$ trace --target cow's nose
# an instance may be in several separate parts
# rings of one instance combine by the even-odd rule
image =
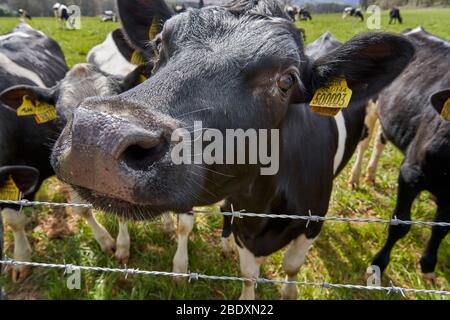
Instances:
[[[135,195],[140,192],[139,188],[142,181],[142,175],[151,170],[152,166],[166,155],[169,149],[169,141],[167,137],[168,128],[158,121],[145,122],[130,115],[125,116],[103,111],[99,107],[95,110],[86,107],[79,107],[74,112],[71,127],[64,130],[69,130],[70,144],[58,160],[57,173],[62,179],[71,184],[93,190],[103,194],[120,198],[135,203]]]
[[[122,162],[131,169],[136,170],[146,170],[154,163],[160,160],[165,154],[168,148],[168,144],[164,137],[152,135],[147,133],[135,132],[131,133],[121,140],[112,155],[117,161]]]

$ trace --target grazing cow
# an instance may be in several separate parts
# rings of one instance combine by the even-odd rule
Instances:
[[[110,10],[106,10],[108,11],[104,11],[101,17],[101,22],[117,22],[117,16],[114,11]]]
[[[296,21],[296,17],[298,13],[298,8],[294,6],[286,6],[285,9],[285,11],[291,20],[295,22]]]
[[[450,222],[450,122],[445,118],[445,114],[440,115],[435,109],[441,110],[446,103],[450,109],[450,70],[449,66],[450,56],[450,42],[439,38],[426,32],[420,27],[404,34],[415,43],[417,48],[416,57],[400,76],[387,88],[380,95],[378,101],[378,111],[383,134],[387,140],[393,143],[405,156],[401,166],[398,181],[397,203],[393,215],[402,220],[410,220],[412,203],[423,189],[429,191],[436,199],[437,209],[435,221]],[[432,227],[432,234],[420,261],[422,272],[428,277],[433,277],[437,261],[437,253],[441,242],[448,232],[450,227]],[[397,241],[406,235],[410,229],[410,225],[391,225],[389,229],[389,236],[384,246],[374,259],[373,264],[379,266],[383,272],[388,265],[392,249]]]
[[[53,6],[54,15],[59,24],[60,28],[65,28],[68,22],[71,26],[72,29],[74,24],[70,22],[70,17],[75,13],[73,12],[69,12],[69,10],[67,6],[63,4],[57,3]]]
[[[364,17],[360,8],[346,7],[343,12],[343,14],[342,18],[344,19],[350,16],[357,18],[359,18],[361,22],[364,21]]]
[[[298,14],[300,18],[300,20],[312,20],[312,17],[309,11],[302,7],[299,11]]]
[[[394,7],[390,10],[389,14],[390,18],[389,20],[389,24],[391,24],[393,22],[395,23],[396,19],[401,25],[402,23],[402,18],[400,14],[400,10],[396,7]]]
[[[26,22],[26,20],[32,20],[32,18],[27,11],[23,9],[19,9],[18,12],[21,22]]]
[[[350,158],[359,140],[363,127],[366,103],[401,73],[414,54],[414,46],[404,37],[388,33],[371,33],[357,36],[335,50],[316,59],[308,58],[304,53],[302,41],[295,26],[288,18],[279,2],[272,0],[236,0],[223,6],[207,7],[177,15],[166,21],[159,42],[160,54],[151,78],[141,85],[118,96],[85,100],[75,111],[71,124],[64,129],[53,150],[52,163],[60,179],[72,185],[81,197],[95,206],[125,217],[137,219],[151,219],[166,211],[187,212],[193,207],[215,203],[225,198],[238,210],[245,209],[255,212],[326,215],[334,178]],[[273,175],[260,175],[263,164],[201,163],[175,164],[171,155],[179,147],[180,127],[192,132],[196,121],[201,121],[203,128],[213,128],[217,134],[226,135],[231,130],[266,129],[280,134],[279,170]],[[283,264],[290,280],[294,279],[302,264],[307,250],[319,233],[323,223],[307,223],[303,220],[242,218],[233,220],[232,230],[239,247],[242,276],[257,278],[262,259],[292,243]],[[162,1],[118,0],[118,7],[123,27],[131,41],[145,51],[148,43],[147,33],[153,17],[158,16],[161,9],[167,7]],[[311,112],[308,103],[319,89],[322,93],[333,78],[344,79],[352,93],[349,109],[332,117],[322,117]],[[254,286],[245,282],[242,298],[254,298]],[[293,288],[284,289],[284,297],[294,298]],[[222,150],[232,161],[237,155],[229,150]]]

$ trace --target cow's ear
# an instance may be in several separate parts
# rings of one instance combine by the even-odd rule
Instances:
[[[20,85],[9,88],[4,91],[0,93],[0,102],[11,108],[15,111],[29,101],[31,101],[35,106],[39,102],[48,104],[53,106],[56,104],[57,94],[57,87],[49,88],[44,88],[32,86]]]
[[[317,90],[327,86],[332,80],[339,79],[345,79],[349,88],[352,90],[352,102],[367,100],[378,93],[395,79],[405,68],[413,58],[415,51],[413,44],[405,37],[388,33],[367,33],[353,38],[339,48],[317,59],[308,69],[301,82],[305,87],[298,102],[310,102]]]
[[[0,167],[0,191],[4,191],[7,187],[11,188],[11,178],[14,185],[19,189],[17,190],[21,192],[25,195],[32,193],[36,188],[39,181],[39,176],[40,174],[38,170],[32,167],[24,166],[6,166],[4,167]]]
[[[441,116],[443,118],[446,120],[450,120],[450,88],[436,93],[431,96],[431,103],[433,107]]]
[[[174,15],[173,11],[168,7],[164,0],[149,0],[145,1],[139,0],[118,0],[117,3],[119,13],[123,28],[128,39],[134,48],[144,53],[145,58],[151,58],[153,54],[152,50],[148,46],[149,40],[153,40],[162,30],[164,24],[170,17]]]
[[[127,75],[123,80],[121,84],[122,91],[126,91],[131,89],[140,84],[149,78],[155,65],[151,62],[147,62],[149,63],[139,65],[136,69]]]

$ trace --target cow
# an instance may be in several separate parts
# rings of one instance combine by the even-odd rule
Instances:
[[[101,16],[101,22],[117,22],[117,16],[115,12],[111,10],[106,10],[108,11],[104,11]]]
[[[342,18],[344,19],[350,16],[357,18],[359,18],[361,22],[364,21],[364,17],[362,12],[360,8],[346,7],[343,12],[343,14]]]
[[[32,18],[30,14],[25,10],[23,9],[19,9],[18,12],[21,22],[26,22],[26,20],[32,20]]]
[[[312,17],[309,11],[302,7],[298,12],[298,17],[299,15],[300,20],[312,20]]]
[[[43,89],[54,86],[67,73],[67,67],[62,50],[56,42],[39,31],[22,22],[10,33],[0,36],[0,92],[17,84],[32,85]],[[50,149],[43,147],[50,137],[55,140],[56,136],[50,135],[51,131],[46,126],[40,127],[32,120],[19,118],[0,102],[0,119],[1,123],[0,130],[0,167],[16,165],[26,165],[38,168],[41,172],[41,179],[54,174],[49,162]],[[28,241],[18,250],[18,255],[28,258]],[[25,269],[16,268],[13,275],[18,277],[20,272]],[[24,220],[23,213],[17,216],[19,220]],[[11,209],[18,209],[12,205]],[[21,237],[22,233],[17,233]],[[30,196],[35,195],[31,192]],[[23,228],[22,224],[19,229]]]
[[[402,18],[400,14],[400,10],[396,7],[394,7],[390,10],[389,14],[390,20],[389,18],[389,23],[390,25],[393,21],[395,23],[397,21],[401,24],[403,23]]]
[[[298,13],[298,8],[294,6],[288,6],[290,5],[284,7],[286,8],[284,9],[286,13],[292,21],[296,22],[296,18]]]
[[[53,7],[54,15],[60,27],[60,28],[64,29],[67,25],[67,24],[71,25],[71,29],[72,28],[74,27],[72,22],[70,21],[70,17],[75,13],[73,12],[69,12],[69,10],[67,6],[63,4],[57,3],[55,3]]]
[[[23,127],[20,117],[17,117],[16,112],[23,104],[25,97],[30,97],[35,105],[44,102],[56,109],[57,118],[47,124],[30,126],[30,131],[22,139],[39,135],[43,141],[36,146],[36,141],[30,138],[30,148],[24,148],[23,153],[12,153],[9,158],[1,159],[0,164],[19,163],[33,161],[40,161],[40,165],[34,166],[41,171],[40,182],[53,174],[53,170],[43,170],[45,164],[51,168],[48,160],[51,148],[51,141],[56,138],[64,125],[70,120],[73,110],[84,98],[96,96],[114,95],[130,89],[143,81],[143,77],[148,77],[153,65],[143,65],[138,67],[126,77],[114,76],[104,73],[94,66],[89,64],[78,64],[73,67],[59,83],[49,89],[36,86],[24,85],[13,86],[0,93],[0,101],[5,104],[1,111],[5,116],[2,121],[10,120],[11,126]],[[116,242],[110,235],[96,220],[91,211],[85,208],[77,207],[73,209],[74,213],[85,219],[92,230],[94,237],[104,252],[114,255],[119,262],[126,264],[129,258],[130,242],[126,220],[119,218],[119,233]],[[25,221],[23,213],[17,215],[15,211],[11,210],[2,212],[6,221],[12,226],[15,233],[15,258],[21,261],[29,261],[31,250],[24,231]],[[22,143],[21,139],[16,139],[14,144],[5,140],[5,150],[13,150]],[[83,202],[75,192],[69,190],[72,203],[78,203]],[[13,273],[13,280],[18,281],[27,276],[27,272],[23,273]],[[32,148],[42,148],[41,155],[30,152]],[[22,133],[12,127],[12,133],[21,137]],[[40,147],[43,143],[50,144],[48,148]],[[18,241],[19,235],[22,241]]]
[[[450,222],[450,123],[442,111],[444,104],[450,105],[450,70],[448,62],[450,61],[450,42],[428,33],[420,27],[405,33],[406,37],[415,43],[417,50],[416,57],[400,76],[387,88],[380,95],[377,103],[380,122],[384,138],[393,143],[404,155],[399,174],[396,206],[392,216],[402,220],[411,220],[411,205],[420,193],[426,189],[434,196],[437,208],[434,220],[440,222]],[[437,262],[437,253],[441,242],[448,233],[450,228],[435,226],[432,230],[430,239],[420,260],[420,265],[425,278],[432,279],[436,276],[434,272]],[[386,269],[390,260],[390,254],[396,242],[405,236],[410,229],[410,225],[390,225],[387,242],[374,259],[373,265],[379,266],[382,272]]]
[[[226,211],[233,205],[235,211],[245,209],[251,212],[326,215],[334,178],[343,168],[355,149],[362,132],[367,101],[378,93],[401,73],[414,55],[414,46],[404,36],[387,33],[370,33],[357,36],[333,51],[314,60],[305,55],[301,38],[279,2],[272,0],[235,0],[225,5],[194,9],[166,20],[158,44],[160,54],[151,77],[138,87],[114,97],[87,99],[76,109],[70,126],[66,126],[54,146],[51,161],[59,178],[73,187],[84,200],[111,213],[134,219],[152,219],[167,211],[182,213],[191,211],[191,207],[207,205],[227,199]],[[237,242],[242,276],[257,279],[261,262],[268,256],[293,243],[286,256],[284,266],[290,280],[294,279],[303,263],[306,252],[320,232],[322,223],[286,219],[244,218],[233,220],[232,231]],[[273,150],[279,147],[279,170],[266,173],[261,162],[255,164],[213,163],[180,163],[172,156],[180,146],[180,129],[196,132],[196,123],[202,121],[202,128],[211,128],[222,137],[232,130],[269,130],[275,137],[278,132],[281,137],[265,146]],[[143,51],[148,50],[148,30],[153,18],[168,6],[162,1],[118,0],[118,7],[123,27],[129,39]],[[320,116],[312,112],[308,103],[320,92],[326,90],[334,78],[353,92],[347,109],[333,117]],[[253,284],[245,282],[241,299],[255,298]],[[283,292],[284,298],[294,298],[297,289],[288,285]],[[223,150],[233,160],[237,155],[231,151]]]

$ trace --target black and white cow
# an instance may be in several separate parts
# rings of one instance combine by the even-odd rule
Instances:
[[[2,125],[0,129],[0,144],[2,151],[0,158],[0,166],[23,164],[33,166],[40,171],[39,187],[43,180],[54,174],[49,162],[51,146],[70,117],[73,110],[84,98],[96,96],[109,96],[123,92],[142,82],[143,77],[148,77],[153,65],[143,65],[136,68],[125,77],[109,75],[88,64],[76,65],[68,74],[64,57],[58,45],[41,33],[26,26],[20,26],[13,33],[0,37],[0,78],[5,86],[0,87],[0,99],[1,105],[0,112]],[[129,255],[129,239],[126,221],[120,221],[117,244],[105,229],[95,219],[91,211],[78,208],[73,210],[85,219],[92,229],[95,238],[104,252],[113,253],[120,262],[127,262]],[[25,233],[25,215],[16,213],[15,208],[4,209],[2,213],[7,222],[13,226],[15,239],[15,259],[22,261],[29,260],[31,252]],[[25,95],[35,103],[44,102],[57,109],[57,120],[37,125],[32,117],[18,117],[15,111],[22,105]],[[27,274],[26,268],[14,268],[13,280],[23,279]],[[76,194],[72,194],[72,201],[79,201]],[[21,72],[28,80],[17,77]],[[62,78],[61,82],[55,83]]]
[[[400,11],[397,7],[393,7],[390,11],[389,13],[390,19],[389,18],[389,23],[390,25],[393,21],[395,23],[397,20],[401,25],[403,21],[401,15],[400,16]]]
[[[37,86],[42,90],[55,85],[59,80],[63,78],[67,70],[64,56],[58,44],[40,32],[23,23],[19,25],[10,33],[0,36],[0,92],[12,86],[20,84]],[[47,177],[53,175],[53,170],[49,162],[50,149],[45,146],[50,140],[57,137],[49,126],[38,126],[34,120],[17,117],[15,113],[0,102],[0,166],[26,165],[38,168],[41,173],[39,184]],[[19,223],[12,225],[18,229],[16,236],[22,240],[24,234],[23,229],[25,225],[25,217],[21,214],[12,216]],[[16,258],[29,258],[28,242],[19,242],[23,244],[16,248]],[[18,279],[23,268],[15,268],[13,276]],[[10,205],[10,210],[18,208]],[[35,195],[30,192],[30,196]]]
[[[20,18],[22,22],[26,22],[26,20],[32,20],[32,18],[30,14],[29,14],[27,10],[21,9],[19,9],[18,12]]]
[[[54,15],[60,27],[64,29],[69,21],[70,21],[70,17],[75,13],[73,12],[69,12],[69,10],[67,6],[63,4],[59,3],[55,3],[53,7]]]
[[[395,145],[405,156],[401,166],[398,181],[397,203],[393,215],[402,220],[411,220],[411,206],[421,191],[428,190],[436,199],[437,209],[435,221],[450,222],[450,121],[436,111],[442,109],[446,102],[450,109],[450,42],[425,32],[422,28],[417,28],[404,35],[416,44],[416,57],[398,78],[380,94],[378,101],[378,112],[384,137]],[[434,271],[437,263],[437,253],[441,242],[448,233],[450,228],[437,226],[432,229],[431,237],[420,261],[421,268],[426,277],[431,278],[435,277]],[[391,252],[396,242],[407,234],[410,229],[410,225],[395,225],[389,227],[389,236],[383,248],[377,255],[372,264],[379,266],[383,272],[389,263]]]
[[[298,17],[299,15],[300,20],[312,20],[312,16],[310,12],[304,8],[303,7],[301,8],[300,9],[298,13]]]
[[[187,212],[193,207],[215,203],[226,197],[236,210],[244,209],[255,212],[326,215],[334,178],[350,158],[359,140],[363,128],[366,103],[401,73],[414,54],[413,45],[402,36],[385,33],[373,33],[357,36],[337,49],[316,59],[308,58],[297,30],[277,1],[269,0],[252,1],[236,0],[226,5],[187,11],[166,21],[161,35],[159,60],[151,77],[141,85],[116,97],[86,100],[75,110],[72,123],[64,129],[53,150],[52,162],[60,179],[72,185],[83,198],[97,207],[122,216],[137,219],[151,219],[166,211]],[[174,164],[171,154],[180,145],[171,140],[181,127],[193,131],[195,121],[202,121],[204,128],[212,128],[226,136],[226,130],[255,129],[279,130],[280,137],[279,170],[273,175],[261,175],[262,164]],[[233,221],[232,230],[239,247],[242,275],[251,278],[258,277],[260,265],[264,258],[292,243],[285,260],[285,269],[290,279],[294,279],[303,263],[306,252],[320,232],[322,223],[310,223],[307,229],[305,221],[282,219],[264,219],[244,218]],[[141,1],[119,0],[118,4],[121,20],[130,40],[143,51],[148,50],[148,30],[152,19],[165,4],[160,1]],[[337,77],[343,77],[352,91],[352,99],[348,109],[334,117],[322,117],[312,113],[308,104],[315,92]],[[255,298],[253,285],[245,282],[242,298]],[[297,289],[289,286],[284,289],[284,297],[293,298]]]
[[[364,21],[364,17],[362,12],[360,8],[346,7],[343,12],[343,14],[342,18],[344,19],[348,17],[349,16],[353,17],[358,18],[361,20],[359,21]]]

